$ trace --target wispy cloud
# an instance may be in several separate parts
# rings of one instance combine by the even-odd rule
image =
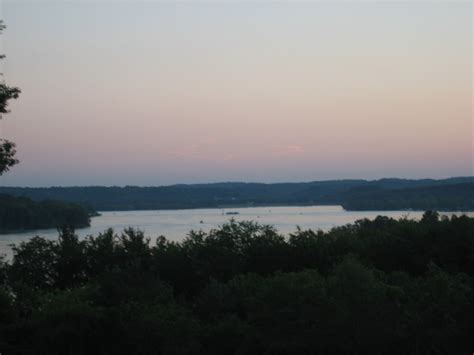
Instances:
[[[299,145],[277,145],[272,147],[272,155],[279,157],[286,157],[302,155],[306,152],[303,146]]]

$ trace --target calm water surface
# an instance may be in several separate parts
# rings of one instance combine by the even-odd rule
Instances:
[[[260,207],[250,208],[216,209],[171,210],[149,211],[101,212],[102,216],[92,218],[90,227],[77,230],[76,232],[81,239],[89,235],[96,235],[110,227],[119,232],[127,227],[134,227],[143,230],[154,241],[158,236],[163,235],[172,240],[178,241],[183,239],[190,230],[199,230],[208,231],[221,225],[233,217],[236,221],[247,220],[253,220],[263,224],[270,224],[275,226],[279,232],[285,235],[295,231],[298,225],[303,229],[320,229],[327,231],[333,227],[351,223],[359,219],[366,218],[372,219],[378,215],[382,215],[397,218],[407,215],[411,218],[419,219],[424,212],[412,211],[373,211],[367,212],[345,211],[339,206],[305,206],[303,207]],[[58,234],[55,229],[33,231],[0,235],[0,254],[12,255],[9,245],[13,243],[17,244],[34,236],[38,235],[51,239],[56,239]],[[239,215],[225,215],[226,212],[239,212]],[[454,213],[460,215],[460,212],[446,212],[442,214],[450,215]],[[474,216],[474,213],[466,213],[470,216]]]

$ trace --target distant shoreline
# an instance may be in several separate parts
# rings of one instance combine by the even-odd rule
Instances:
[[[447,211],[474,211],[474,177],[458,177],[438,180],[429,179],[413,180],[402,179],[358,180],[341,180],[298,183],[278,183],[272,184],[250,183],[224,183],[146,187],[129,186],[125,187],[61,187],[39,188],[0,187],[0,193],[31,198],[36,201],[47,200],[54,200],[77,203],[82,205],[92,211],[168,210],[206,208],[228,208],[249,207],[339,205],[348,211],[409,210],[424,211],[428,210]]]
[[[103,212],[133,212],[161,211],[168,211],[191,210],[208,210],[237,209],[256,208],[289,207],[309,207],[328,206],[341,207],[341,211],[354,212],[375,212],[379,211],[394,212],[425,212],[425,209],[369,209],[365,210],[351,209],[346,209],[341,206],[343,205],[327,204],[277,204],[275,205],[232,205],[215,207],[211,207],[167,208],[145,209],[109,210],[104,210],[96,211],[99,213],[99,217]],[[474,212],[474,209],[464,210],[436,209],[435,211],[439,212],[452,213],[467,213]],[[90,216],[92,218],[98,216]]]

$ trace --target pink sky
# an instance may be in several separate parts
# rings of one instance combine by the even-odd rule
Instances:
[[[4,1],[2,15],[8,27],[2,37],[2,49],[7,55],[2,70],[8,83],[19,86],[24,92],[1,122],[2,135],[17,143],[21,164],[0,178],[1,185],[146,185],[222,181],[302,181],[322,179],[400,177],[440,177],[473,175],[472,72],[472,6],[470,2],[331,3],[327,2],[292,4],[261,3],[199,4],[144,2],[26,2]]]

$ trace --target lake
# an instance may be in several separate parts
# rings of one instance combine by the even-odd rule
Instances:
[[[418,211],[346,211],[340,206],[293,206],[289,207],[266,207],[219,209],[195,209],[179,210],[101,212],[101,216],[92,218],[90,227],[76,230],[76,232],[81,239],[89,235],[96,235],[110,227],[119,232],[127,227],[134,227],[143,230],[153,241],[162,234],[171,240],[178,241],[183,239],[190,230],[199,230],[208,231],[221,225],[233,217],[236,221],[251,220],[264,224],[270,224],[275,226],[279,232],[285,235],[295,231],[297,226],[303,229],[320,229],[326,231],[335,226],[339,226],[365,218],[373,219],[378,215],[382,215],[397,218],[407,215],[411,218],[419,219],[424,212]],[[38,235],[51,239],[56,239],[59,233],[54,229],[48,229],[17,233],[13,233],[0,235],[0,254],[11,255],[10,244],[25,241],[34,236]],[[445,212],[446,215],[456,214],[460,215],[463,212]],[[239,212],[235,215],[225,215],[229,212]],[[465,213],[470,216],[474,216],[474,212]]]

